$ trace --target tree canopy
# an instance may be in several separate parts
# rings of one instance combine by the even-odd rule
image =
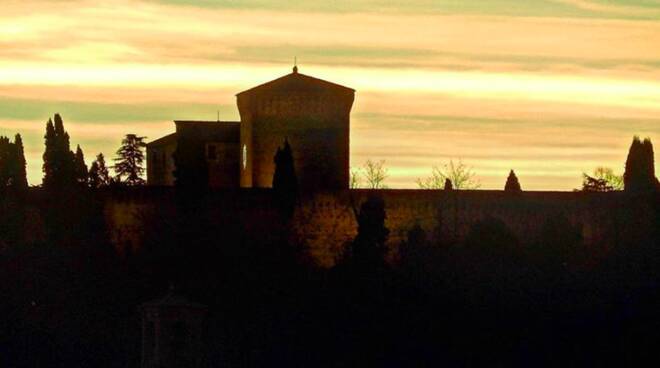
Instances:
[[[28,186],[26,174],[26,162],[24,154],[24,150],[21,135],[16,134],[13,144],[8,137],[0,137],[0,186],[3,190],[9,188],[13,190],[25,190]]]
[[[451,182],[453,189],[478,189],[481,185],[471,167],[467,166],[460,159],[456,162],[450,159],[449,163],[445,164],[440,167],[433,166],[431,176],[424,179],[418,178],[417,183],[420,189],[446,189],[447,179]]]
[[[89,186],[92,188],[98,188],[110,185],[111,179],[108,169],[106,165],[104,155],[101,153],[99,153],[96,158],[96,159],[91,165],[89,170],[88,179]]]
[[[364,167],[364,176],[366,184],[369,189],[386,189],[385,181],[388,177],[388,171],[385,167],[385,161],[383,160],[375,162],[370,160],[367,160]]]
[[[657,190],[659,186],[657,178],[655,176],[653,147],[649,138],[645,138],[642,142],[638,136],[634,136],[626,161],[624,177],[623,176],[625,190],[633,192],[645,192]]]
[[[385,225],[386,213],[384,200],[380,197],[372,194],[361,206],[357,215],[358,233],[351,245],[350,250],[350,259],[359,264],[369,264],[374,265],[382,263],[386,250],[385,244],[389,235],[389,230]]]
[[[81,185],[86,185],[88,182],[88,170],[84,159],[84,155],[80,145],[78,145],[75,154],[74,159],[75,171],[76,181]]]
[[[521,187],[518,179],[514,171],[510,170],[509,176],[508,176],[506,181],[504,190],[507,192],[522,192]]]
[[[121,146],[116,152],[117,156],[115,159],[114,169],[120,182],[126,185],[131,186],[143,185],[145,182],[142,176],[144,172],[143,161],[144,163],[144,154],[143,149],[147,144],[143,141],[147,138],[132,134],[127,134],[123,140]]]
[[[75,155],[70,149],[70,138],[63,125],[63,120],[59,114],[55,114],[54,119],[54,123],[50,118],[46,124],[45,145],[45,150],[43,156],[43,170],[44,174],[43,183],[44,188],[51,190],[62,190],[73,187],[77,181],[75,159]]]

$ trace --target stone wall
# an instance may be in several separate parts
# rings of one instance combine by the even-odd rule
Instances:
[[[417,223],[433,238],[460,241],[465,237],[473,223],[487,217],[498,217],[515,233],[524,247],[538,239],[540,228],[549,217],[564,216],[573,225],[582,231],[585,246],[598,247],[594,252],[602,252],[628,241],[633,242],[653,230],[655,215],[652,203],[648,196],[631,196],[624,193],[530,192],[513,195],[500,191],[455,191],[451,192],[418,190],[350,190],[302,195],[293,215],[290,237],[293,242],[306,250],[319,266],[331,267],[346,245],[357,234],[357,225],[354,213],[370,193],[383,196],[386,206],[386,225],[390,231],[388,242],[390,260],[396,261],[399,246],[406,238],[408,231]],[[142,221],[151,216],[173,216],[175,211],[173,188],[160,188],[156,190],[135,190],[107,196],[105,214],[112,241],[120,249],[128,244],[137,248],[142,242],[143,230]],[[252,234],[267,234],[271,225],[279,220],[273,204],[270,190],[245,189],[241,190],[213,192],[205,202],[213,211],[212,217],[220,223],[232,219],[243,227],[242,231]]]

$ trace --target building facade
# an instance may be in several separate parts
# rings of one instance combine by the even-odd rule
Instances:
[[[176,132],[147,144],[147,163],[148,185],[174,185],[177,176],[193,177],[195,182],[205,181],[211,187],[227,188],[238,187],[249,188],[253,187],[266,188],[271,187],[275,169],[274,155],[287,139],[290,144],[299,188],[305,191],[347,189],[349,184],[349,153],[350,115],[355,93],[353,89],[302,74],[294,67],[292,73],[237,94],[237,103],[241,122],[175,121]]]

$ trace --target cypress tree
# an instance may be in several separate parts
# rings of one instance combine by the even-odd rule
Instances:
[[[647,136],[642,143],[642,152],[644,156],[644,167],[646,176],[649,181],[648,186],[649,184],[650,189],[658,189],[658,180],[655,175],[654,155],[654,151],[653,146],[651,140]]]
[[[294,211],[298,188],[297,181],[291,148],[287,139],[285,139],[283,148],[278,148],[274,157],[275,169],[272,186],[275,194],[277,203],[280,209],[286,217],[290,217]]]
[[[46,132],[44,137],[45,141],[45,150],[43,156],[43,171],[44,175],[43,182],[43,186],[46,188],[54,187],[55,183],[56,169],[55,158],[56,142],[54,125],[51,119],[49,119],[46,125]]]
[[[23,152],[23,145],[20,135],[16,135],[15,142],[11,143],[8,137],[0,137],[0,238],[6,244],[14,245],[19,243],[23,233],[24,218],[23,193],[27,186],[27,181],[25,173],[25,160]]]
[[[88,183],[89,187],[95,189],[100,187],[100,180],[98,171],[99,169],[97,161],[93,161],[91,165],[90,166],[88,174]]]
[[[8,186],[10,181],[11,161],[10,153],[11,149],[11,145],[9,139],[4,136],[0,136],[0,189],[1,193],[0,194],[4,195]]]
[[[23,143],[22,138],[20,134],[16,134],[14,144],[14,148],[15,156],[14,160],[15,170],[13,176],[14,187],[19,190],[24,190],[28,188],[27,174],[26,167],[26,162]]]
[[[646,192],[654,190],[658,187],[658,182],[655,177],[653,149],[651,141],[647,138],[642,142],[637,135],[635,136],[631,145],[626,162],[624,177],[624,187],[626,191],[633,192]]]
[[[84,155],[80,145],[78,145],[76,151],[74,158],[75,170],[75,176],[78,183],[83,185],[87,183],[88,179],[88,172],[86,164],[84,159]]]
[[[43,184],[46,189],[53,190],[63,190],[71,187],[77,182],[75,170],[75,155],[70,149],[70,141],[68,133],[64,130],[62,118],[59,114],[55,114],[54,118],[55,124],[49,119],[46,127],[45,142],[45,151],[43,157],[44,162],[43,167],[44,175]]]
[[[507,192],[517,193],[522,191],[521,188],[519,181],[513,170],[510,170],[510,172],[506,182],[504,190]]]
[[[287,139],[285,139],[283,148],[278,148],[278,149],[274,158],[275,166],[275,170],[273,178],[273,189],[279,192],[285,192],[292,193],[297,191],[297,179],[293,159],[291,147]]]

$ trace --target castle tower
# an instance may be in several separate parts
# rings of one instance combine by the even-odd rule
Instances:
[[[353,89],[298,73],[297,65],[290,74],[237,94],[237,103],[241,118],[240,147],[240,187],[271,187],[274,173],[274,155],[286,138],[290,142],[300,189],[304,191],[347,189],[349,180],[349,139],[350,115],[355,93]]]

